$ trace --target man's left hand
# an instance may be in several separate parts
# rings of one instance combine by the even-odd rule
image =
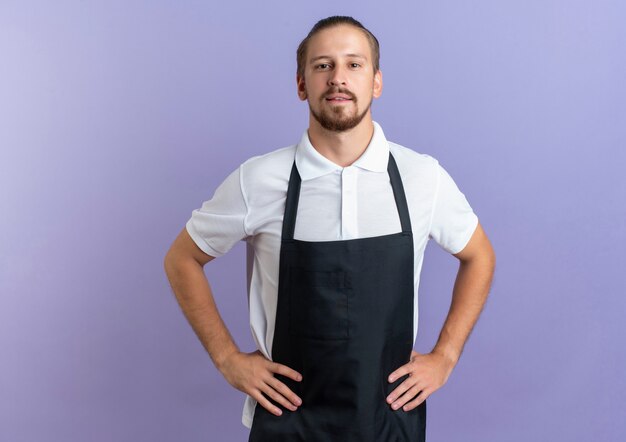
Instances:
[[[421,404],[431,394],[443,386],[446,382],[454,367],[455,363],[440,353],[432,353],[422,354],[412,350],[410,361],[406,364],[400,367],[389,375],[388,380],[391,383],[403,376],[407,374],[409,375],[386,399],[387,403],[391,404],[392,408],[396,410],[403,406],[403,411],[409,411]]]

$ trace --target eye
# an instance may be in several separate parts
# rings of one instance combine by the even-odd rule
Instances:
[[[325,63],[321,63],[323,64],[319,64],[315,67],[320,68],[324,66],[329,66],[329,64]]]
[[[350,64],[354,67],[358,67],[362,66],[358,63],[353,62],[353,63]]]

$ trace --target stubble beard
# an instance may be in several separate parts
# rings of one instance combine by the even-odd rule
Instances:
[[[342,106],[337,106],[328,110],[323,105],[320,112],[318,113],[314,111],[309,102],[309,107],[311,114],[318,123],[326,130],[337,132],[341,132],[349,130],[357,126],[364,118],[371,106],[372,101],[371,98],[369,104],[360,115],[356,111],[350,115],[347,115],[347,110]],[[354,106],[357,106],[356,98],[353,97]],[[324,96],[321,100],[325,100]]]

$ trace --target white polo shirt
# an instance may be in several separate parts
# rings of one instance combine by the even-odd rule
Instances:
[[[418,288],[425,247],[431,238],[450,254],[460,252],[469,241],[478,223],[478,219],[465,197],[450,176],[433,157],[387,141],[379,124],[374,121],[374,134],[364,153],[350,166],[342,167],[330,161],[314,149],[305,130],[299,143],[247,160],[228,176],[216,190],[213,197],[193,212],[185,227],[197,246],[211,256],[218,257],[228,252],[237,241],[247,241],[248,298],[251,331],[257,346],[267,358],[271,359],[277,301],[280,243],[287,188],[294,157],[302,180],[294,236],[296,240],[321,241],[377,236],[400,232],[401,226],[387,170],[389,151],[394,156],[402,179],[410,215],[414,242],[414,343],[418,327]],[[251,428],[256,400],[247,395],[241,421],[246,427]]]

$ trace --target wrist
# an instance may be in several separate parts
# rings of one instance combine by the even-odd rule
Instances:
[[[224,374],[224,370],[226,370],[228,366],[229,361],[231,357],[232,356],[240,352],[236,348],[234,349],[224,353],[218,357],[215,358],[214,361],[216,368],[223,374]]]
[[[446,348],[440,346],[436,346],[431,352],[441,356],[445,360],[446,360],[451,367],[454,367],[457,363],[459,359],[460,355],[454,349]]]

